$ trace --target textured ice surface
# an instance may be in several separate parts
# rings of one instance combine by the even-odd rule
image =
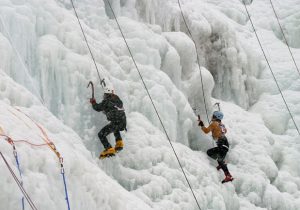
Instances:
[[[128,118],[128,132],[123,134],[126,148],[114,158],[98,162],[99,151],[103,149],[97,137],[97,132],[107,123],[104,116],[93,111],[88,102],[91,92],[86,87],[88,81],[94,80],[97,100],[101,100],[102,93],[97,74],[69,1],[65,0],[30,0],[26,1],[2,0],[0,4],[0,126],[15,139],[28,139],[36,143],[43,143],[38,129],[21,114],[13,115],[13,106],[18,106],[43,126],[64,157],[71,209],[172,209],[177,210],[198,209],[157,118],[120,34],[107,5],[103,1],[89,0],[74,1],[102,77],[106,77],[115,88],[118,95],[123,99]],[[220,100],[225,116],[224,122],[227,126],[231,150],[228,156],[229,168],[235,178],[234,183],[220,184],[223,174],[215,169],[216,163],[206,157],[206,150],[212,146],[212,141],[199,130],[192,107],[198,107],[197,111],[206,122],[200,75],[193,42],[188,36],[176,0],[113,0],[113,5],[127,40],[172,141],[202,209],[228,210],[247,209],[262,209],[295,210],[300,208],[299,190],[300,186],[299,149],[299,137],[287,112],[259,48],[244,8],[239,0],[225,2],[220,0],[181,0],[183,9],[198,48],[209,115],[213,109],[212,104]],[[299,127],[300,121],[300,80],[281,36],[268,0],[249,2],[249,9],[267,55],[283,93]],[[22,144],[17,144],[24,181],[24,186],[39,209],[65,209],[63,185],[59,172],[59,165],[55,156],[47,147],[37,148]],[[292,47],[299,47],[299,0],[284,2],[274,2]],[[0,183],[4,190],[0,195],[0,209],[21,209],[20,192],[2,161],[0,161],[1,172]],[[0,140],[1,150],[17,173],[11,146]],[[293,48],[296,60],[300,60],[300,50]]]

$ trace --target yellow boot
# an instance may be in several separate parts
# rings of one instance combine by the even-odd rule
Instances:
[[[111,148],[106,149],[100,154],[99,158],[102,159],[106,158],[107,157],[115,156],[116,150],[115,152],[115,148],[109,147]]]
[[[117,153],[118,152],[122,150],[124,146],[124,144],[122,140],[123,139],[116,141],[115,149]]]

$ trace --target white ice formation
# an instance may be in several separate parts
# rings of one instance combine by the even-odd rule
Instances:
[[[298,163],[300,156],[299,136],[275,84],[258,44],[244,7],[240,0],[180,0],[183,11],[196,43],[201,69],[197,64],[196,50],[182,19],[177,0],[110,0],[131,50],[197,198],[202,210],[295,210],[300,209],[300,167]],[[64,158],[71,210],[139,210],[143,209],[168,210],[194,210],[198,208],[153,108],[107,3],[99,0],[73,0],[99,69],[100,76],[109,80],[124,103],[127,115],[128,133],[122,133],[126,148],[114,158],[101,161],[97,157],[102,149],[96,133],[107,123],[104,115],[94,112],[89,104],[90,90],[85,87],[91,79],[96,86],[96,100],[100,101],[103,93],[99,82],[98,75],[69,0],[0,0],[0,127],[14,139],[25,139],[37,144],[43,143],[40,130],[26,116],[15,109],[17,107],[45,128],[48,135]],[[300,128],[300,77],[291,59],[270,4],[269,0],[253,0],[246,3],[271,66],[296,123]],[[16,143],[25,188],[38,209],[49,210],[67,209],[59,164],[56,156],[47,146],[36,147],[21,143]],[[224,113],[231,149],[227,157],[229,170],[236,179],[231,183],[221,184],[224,175],[215,169],[216,162],[207,157],[206,150],[212,147],[211,137],[204,135],[197,125],[197,119],[193,110],[194,106],[207,125],[200,74],[200,70],[203,77],[203,85],[209,116],[214,109],[213,104],[218,101]],[[299,67],[300,55],[299,22],[300,0],[277,1],[272,0]],[[0,158],[1,177],[0,209],[21,209],[21,193],[4,163]],[[17,175],[17,168],[11,147],[1,136],[0,149]]]

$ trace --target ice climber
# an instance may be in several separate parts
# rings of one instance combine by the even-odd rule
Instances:
[[[98,134],[100,140],[104,147],[104,151],[100,154],[99,158],[101,159],[106,157],[115,155],[115,153],[123,149],[124,144],[121,136],[120,131],[126,130],[126,117],[125,112],[123,108],[123,103],[120,99],[114,92],[113,88],[105,87],[104,90],[104,94],[102,102],[98,104],[94,98],[89,99],[92,105],[93,109],[99,112],[103,111],[107,118],[110,123],[102,128]],[[112,147],[108,141],[107,136],[112,133],[113,133],[115,137],[116,143],[115,147]]]
[[[227,153],[229,149],[229,144],[227,139],[225,135],[227,131],[224,124],[220,121],[223,119],[223,113],[219,111],[215,111],[213,114],[211,124],[206,128],[204,125],[203,121],[199,120],[199,125],[203,131],[203,132],[207,134],[207,133],[212,132],[212,136],[215,141],[216,139],[217,147],[212,148],[207,151],[207,155],[212,158],[216,160],[217,160],[218,164],[217,169],[218,170],[222,169],[225,175],[225,179],[221,182],[223,183],[228,182],[233,180],[233,178],[230,173],[224,160]]]

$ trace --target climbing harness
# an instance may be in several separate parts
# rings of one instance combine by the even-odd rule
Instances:
[[[253,23],[252,19],[248,10],[246,4],[244,0],[242,0],[243,3],[249,19],[255,34],[257,40],[261,49],[265,59],[269,68],[273,78],[276,84],[282,98],[286,107],[287,111],[288,111],[291,118],[298,133],[300,136],[300,131],[296,123],[288,105],[282,92],[277,80],[269,62],[264,50],[262,46],[261,42],[259,38],[256,30]]]

